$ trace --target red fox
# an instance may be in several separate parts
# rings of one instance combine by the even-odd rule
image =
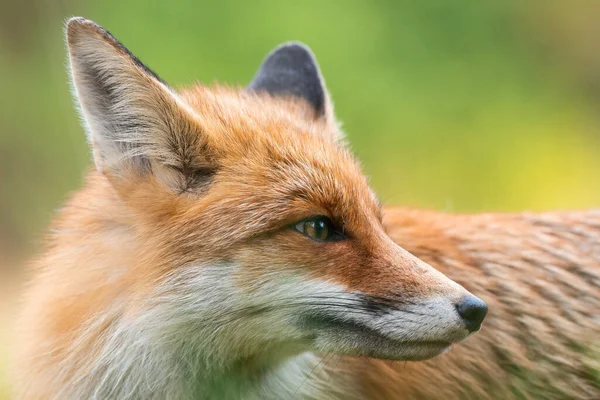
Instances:
[[[88,136],[95,166],[84,185],[58,214],[49,235],[47,249],[35,265],[19,324],[20,342],[17,353],[17,393],[25,399],[105,398],[126,399],[311,399],[480,398],[498,395],[530,397],[527,379],[540,390],[559,388],[593,397],[598,391],[595,363],[599,321],[599,213],[464,217],[403,210],[383,210],[345,142],[317,64],[310,50],[300,43],[286,43],[269,54],[247,89],[196,86],[178,91],[170,87],[103,28],[84,18],[71,18],[66,28],[73,89]],[[444,355],[424,364],[480,329],[487,312],[487,304],[436,269],[440,269],[491,302],[490,328]]]

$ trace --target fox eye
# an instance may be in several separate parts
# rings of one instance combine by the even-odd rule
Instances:
[[[336,228],[332,221],[328,217],[322,216],[317,216],[302,221],[292,226],[292,228],[310,238],[317,241],[336,241],[344,239],[344,235],[339,231]]]

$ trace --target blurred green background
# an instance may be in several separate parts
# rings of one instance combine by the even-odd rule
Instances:
[[[286,40],[300,40],[310,45],[318,58],[341,121],[377,192],[386,203],[458,211],[507,211],[599,207],[600,199],[600,1],[560,1],[506,0],[497,2],[436,0],[422,1],[220,1],[164,1],[0,0],[0,242],[0,399],[7,391],[6,369],[11,315],[24,261],[37,251],[41,233],[62,201],[79,186],[90,161],[84,134],[72,105],[66,71],[63,23],[68,16],[81,15],[96,21],[116,35],[135,54],[175,87],[195,82],[247,84],[269,49]]]

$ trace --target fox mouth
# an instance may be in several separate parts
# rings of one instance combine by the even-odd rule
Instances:
[[[446,352],[454,342],[443,340],[425,340],[411,339],[403,340],[395,339],[384,333],[358,322],[339,318],[328,315],[312,315],[305,318],[306,326],[314,333],[313,343],[319,351],[356,356],[363,356],[396,361],[417,361],[429,359]]]

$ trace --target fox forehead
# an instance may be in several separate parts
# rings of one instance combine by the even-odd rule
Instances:
[[[294,219],[319,213],[327,215],[341,224],[358,225],[362,213],[379,217],[380,209],[379,204],[356,159],[332,131],[339,128],[323,119],[310,118],[311,108],[302,101],[291,98],[279,98],[222,87],[209,88],[199,85],[189,88],[180,90],[181,97],[191,108],[199,121],[201,133],[207,137],[219,160],[219,166],[215,182],[237,186],[237,190],[231,186],[228,194],[252,195],[255,205],[261,205],[261,199],[282,212],[296,214],[288,217]]]

